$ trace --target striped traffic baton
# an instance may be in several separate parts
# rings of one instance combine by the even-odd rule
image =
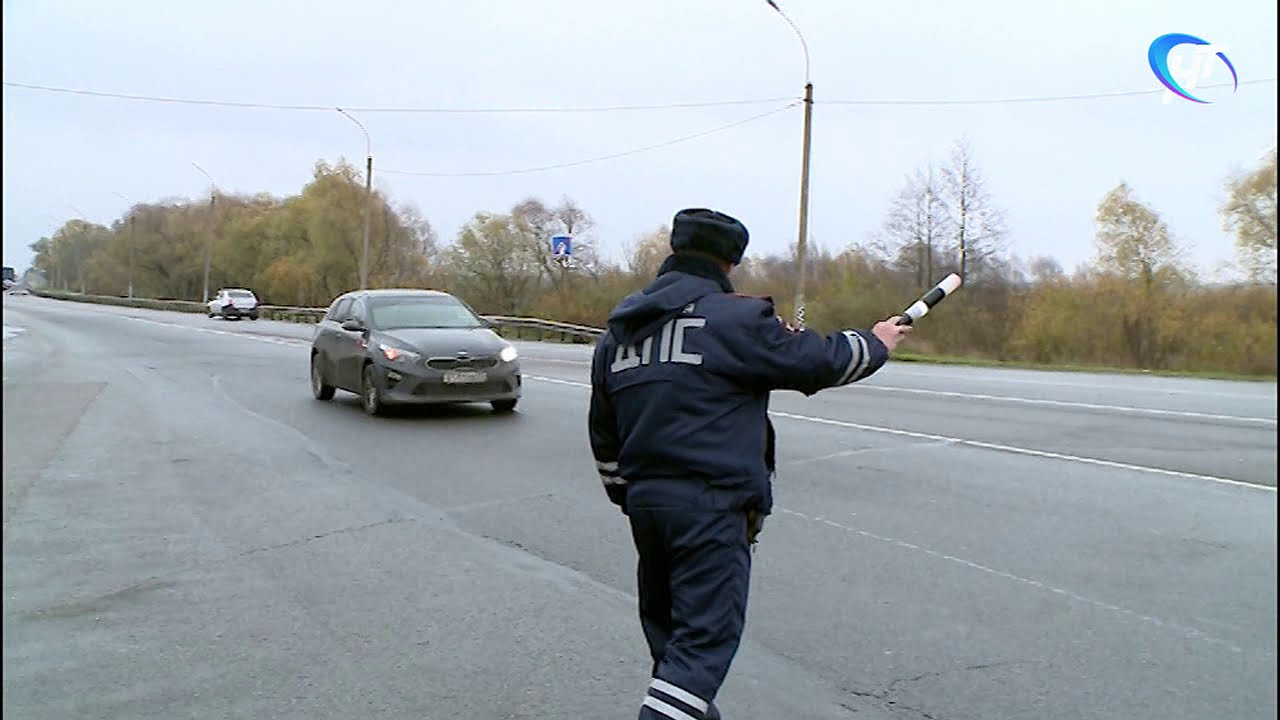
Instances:
[[[897,319],[896,325],[913,325],[915,321],[926,315],[930,310],[948,296],[957,290],[962,284],[961,276],[956,273],[951,273],[945,277],[904,311]]]

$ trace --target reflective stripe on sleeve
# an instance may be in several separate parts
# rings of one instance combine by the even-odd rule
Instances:
[[[862,374],[868,366],[871,358],[869,349],[865,339],[858,333],[852,330],[843,332],[850,346],[852,358],[844,374],[837,384],[842,385],[848,384],[860,378]]]

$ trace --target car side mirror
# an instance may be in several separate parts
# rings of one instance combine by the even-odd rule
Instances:
[[[355,319],[349,319],[344,321],[341,326],[343,330],[357,332],[362,332],[365,328],[359,320]]]

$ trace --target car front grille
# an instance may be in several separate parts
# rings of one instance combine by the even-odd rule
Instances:
[[[483,383],[448,385],[430,381],[420,383],[413,388],[412,394],[416,396],[433,396],[442,398],[455,397],[467,397],[482,396],[512,392],[519,386],[512,381],[506,380],[491,381]]]
[[[471,358],[467,360],[461,360],[457,358],[432,358],[427,361],[427,365],[433,369],[440,370],[462,370],[475,369],[477,370],[491,368],[497,365],[497,357],[481,357],[479,358]]]

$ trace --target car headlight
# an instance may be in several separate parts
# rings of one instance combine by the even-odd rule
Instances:
[[[516,349],[513,345],[506,345],[499,353],[499,359],[504,362],[514,362],[518,357],[518,353]]]
[[[421,355],[415,352],[399,348],[385,344],[379,344],[379,349],[386,359],[395,362],[415,362],[421,359]]]

